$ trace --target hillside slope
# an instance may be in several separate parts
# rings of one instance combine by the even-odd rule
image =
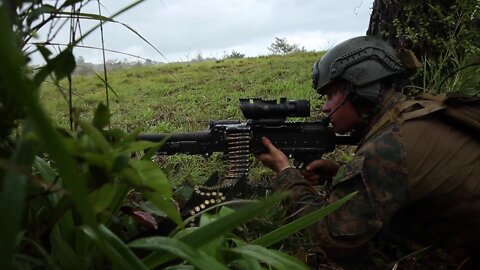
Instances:
[[[310,70],[313,63],[322,53],[298,53],[284,56],[273,56],[188,63],[181,63],[144,67],[139,67],[113,71],[108,74],[108,82],[116,94],[109,92],[112,125],[129,131],[139,128],[144,132],[188,131],[205,129],[209,119],[241,119],[242,115],[238,107],[238,99],[242,97],[256,97],[276,99],[283,96],[296,99],[305,98],[314,100],[316,95],[311,86]],[[75,76],[73,80],[73,103],[76,110],[81,112],[82,118],[88,118],[99,102],[105,102],[105,86],[97,76]],[[67,95],[65,90],[58,90],[53,84],[45,84],[42,90],[42,100],[54,119],[62,126],[67,127],[68,119],[68,104],[62,95]],[[68,82],[62,82],[62,87],[66,87]]]

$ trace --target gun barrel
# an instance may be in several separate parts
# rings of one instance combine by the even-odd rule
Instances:
[[[144,140],[156,142],[166,141],[157,151],[157,154],[162,155],[187,154],[194,155],[200,155],[209,156],[214,152],[224,152],[226,148],[224,139],[215,137],[216,136],[209,131],[199,131],[201,132],[183,133],[172,133],[150,134],[142,134],[136,137],[139,140]]]
[[[208,131],[199,131],[201,132],[185,133],[171,133],[149,134],[141,134],[137,136],[138,141],[139,140],[144,140],[148,141],[159,142],[166,139],[168,141],[205,141],[210,139],[210,132]]]

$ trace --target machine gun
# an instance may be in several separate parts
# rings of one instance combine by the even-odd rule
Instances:
[[[303,166],[314,160],[321,158],[323,154],[333,151],[336,145],[343,144],[356,145],[357,141],[353,137],[336,135],[328,125],[328,119],[310,122],[296,121],[287,121],[287,117],[310,117],[310,104],[308,100],[288,100],[282,97],[280,101],[251,98],[249,99],[240,99],[240,108],[247,121],[231,120],[210,121],[208,131],[186,133],[140,134],[137,139],[158,142],[162,141],[166,142],[157,151],[158,155],[184,154],[209,156],[215,152],[222,152],[226,154],[227,166],[227,172],[222,182],[212,178],[204,185],[195,187],[194,191],[203,197],[200,201],[205,202],[194,207],[192,214],[205,208],[207,201],[213,203],[227,199],[239,190],[235,187],[245,182],[249,167],[249,155],[264,153],[266,149],[261,142],[261,138],[265,136],[271,140],[273,144],[290,158],[294,159],[299,166]],[[223,196],[225,190],[231,190],[230,195]],[[202,200],[206,198],[217,197],[215,199]]]

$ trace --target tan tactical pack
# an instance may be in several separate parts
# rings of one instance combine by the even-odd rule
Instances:
[[[369,137],[386,124],[391,121],[397,121],[401,122],[435,113],[437,117],[446,123],[451,125],[469,134],[475,139],[480,140],[480,97],[468,96],[454,94],[444,95],[446,94],[434,95],[425,93],[406,100],[398,104],[391,110],[380,118],[379,120],[369,132],[366,137]]]

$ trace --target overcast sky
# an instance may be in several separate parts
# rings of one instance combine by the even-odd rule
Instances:
[[[165,62],[188,61],[200,54],[204,57],[220,58],[234,50],[249,56],[267,55],[269,46],[277,37],[286,39],[291,43],[295,43],[309,50],[324,50],[350,37],[364,35],[368,26],[373,0],[343,0],[339,1],[325,0],[147,0],[115,19],[134,29],[158,49],[166,57],[162,56],[129,29],[120,24],[108,23],[104,25],[105,48],[120,51],[156,61]],[[115,0],[102,0],[102,15],[109,16],[132,2]],[[82,57],[88,62],[99,63],[103,60],[100,51],[88,49],[75,49],[74,54]],[[83,45],[101,47],[99,30],[87,38]],[[98,7],[95,0],[81,11],[98,14]],[[66,26],[64,31],[57,36],[56,41],[63,44],[68,38],[68,31]],[[107,59],[135,59],[121,54],[107,53]],[[91,28],[94,24],[85,21],[81,23],[83,32]],[[46,38],[46,30],[40,33],[40,40]]]

